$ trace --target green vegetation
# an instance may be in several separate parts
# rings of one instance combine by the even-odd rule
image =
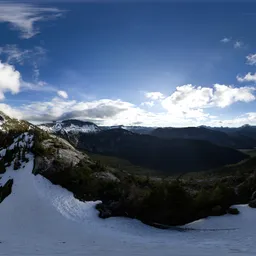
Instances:
[[[123,170],[128,172],[132,174],[145,175],[161,176],[165,177],[167,175],[166,173],[155,170],[149,169],[139,166],[133,164],[127,160],[120,158],[112,156],[108,156],[104,155],[90,153],[86,152],[90,157],[92,160],[97,161],[103,164],[108,166],[119,170]]]
[[[154,226],[169,225],[181,225],[200,218],[211,216],[221,215],[228,212],[232,214],[230,206],[238,202],[239,199],[234,191],[234,187],[228,186],[220,181],[205,185],[205,183],[194,188],[192,184],[186,181],[175,179],[171,180],[161,179],[152,179],[148,176],[138,176],[115,170],[110,170],[99,163],[89,163],[84,160],[75,166],[65,166],[57,159],[55,159],[52,168],[42,174],[54,183],[62,186],[73,192],[75,197],[81,200],[103,200],[97,207],[100,217],[105,218],[113,216],[125,216],[138,219],[146,223]],[[111,174],[115,178],[105,178],[107,173]]]
[[[227,211],[228,214],[234,215],[238,215],[240,213],[238,209],[236,208],[229,208]]]
[[[252,157],[256,157],[256,149],[241,149],[243,150],[239,150],[242,152],[246,154],[247,154]]]
[[[51,154],[51,150],[45,148],[42,144],[43,141],[51,138],[50,135],[46,132],[37,128],[34,131],[34,142],[32,150],[32,152],[36,155],[42,156]]]

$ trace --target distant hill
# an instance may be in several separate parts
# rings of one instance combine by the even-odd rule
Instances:
[[[239,149],[248,149],[256,147],[256,129],[250,129],[246,127],[240,129],[234,130],[233,129],[229,131],[230,128],[223,129],[212,128],[214,129],[203,127],[186,127],[184,128],[160,128],[154,129],[151,133],[151,135],[161,138],[168,139],[186,139],[205,140],[217,145]]]
[[[100,126],[101,129],[104,130],[114,129],[119,128],[127,130],[135,133],[142,134],[149,134],[156,128],[152,127],[136,126],[126,126],[121,125],[117,126]]]
[[[248,156],[231,148],[221,147],[206,141],[201,140],[183,139],[174,139],[170,140],[162,139],[149,135],[141,135],[119,128],[116,129],[104,130],[97,133],[79,133],[76,146],[81,149],[95,153],[114,156],[129,160],[131,163],[145,167],[162,171],[172,174],[176,173],[194,171],[200,171],[214,168],[228,164],[236,163],[248,157]]]

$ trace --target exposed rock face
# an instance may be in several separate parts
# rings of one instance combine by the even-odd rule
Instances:
[[[97,172],[93,174],[94,177],[102,180],[108,181],[112,181],[119,182],[120,180],[113,174],[109,172]]]
[[[60,170],[67,167],[68,166],[74,166],[76,165],[83,159],[90,161],[87,155],[82,153],[81,152],[77,150],[66,141],[60,138],[55,137],[51,137],[50,139],[45,140],[40,144],[47,153],[43,156],[36,155],[35,159],[34,168],[34,173],[43,173],[47,171],[55,171],[54,163],[58,160],[58,170]]]

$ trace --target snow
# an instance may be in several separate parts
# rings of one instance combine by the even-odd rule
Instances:
[[[186,228],[193,229],[182,232],[175,230],[160,230],[145,225],[138,221],[125,218],[112,218],[104,220],[98,218],[96,209],[94,207],[97,202],[81,202],[75,199],[72,194],[59,186],[54,185],[40,175],[35,176],[31,173],[33,168],[33,156],[29,155],[29,161],[24,168],[15,171],[9,166],[0,180],[0,184],[4,184],[9,178],[14,178],[13,193],[0,204],[0,255],[16,256],[27,255],[38,255],[51,256],[62,255],[75,256],[79,255],[116,256],[144,255],[151,256],[188,255],[192,256],[223,255],[256,255],[256,246],[255,242],[256,232],[254,225],[256,218],[256,210],[250,208],[246,205],[237,206],[242,214],[235,216],[228,215],[220,217],[213,217],[188,224]]]
[[[67,133],[80,133],[78,132],[85,133],[95,133],[99,131],[99,129],[96,125],[90,124],[92,125],[87,124],[82,126],[71,124],[68,126],[62,124],[60,121],[58,122],[52,126],[51,127],[43,125],[39,125],[38,127],[43,130],[48,132],[53,133],[61,132],[62,134]]]

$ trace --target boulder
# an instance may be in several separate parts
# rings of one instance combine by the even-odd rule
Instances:
[[[251,200],[249,203],[249,206],[252,208],[256,208],[256,199],[253,199],[255,200]]]
[[[111,217],[112,216],[112,212],[107,205],[106,205],[102,203],[101,203],[97,205],[96,204],[96,208],[99,212],[99,217],[104,219],[107,218]]]
[[[234,208],[230,207],[229,209],[228,207],[227,213],[233,215],[238,215],[240,213],[238,209],[236,208]]]

